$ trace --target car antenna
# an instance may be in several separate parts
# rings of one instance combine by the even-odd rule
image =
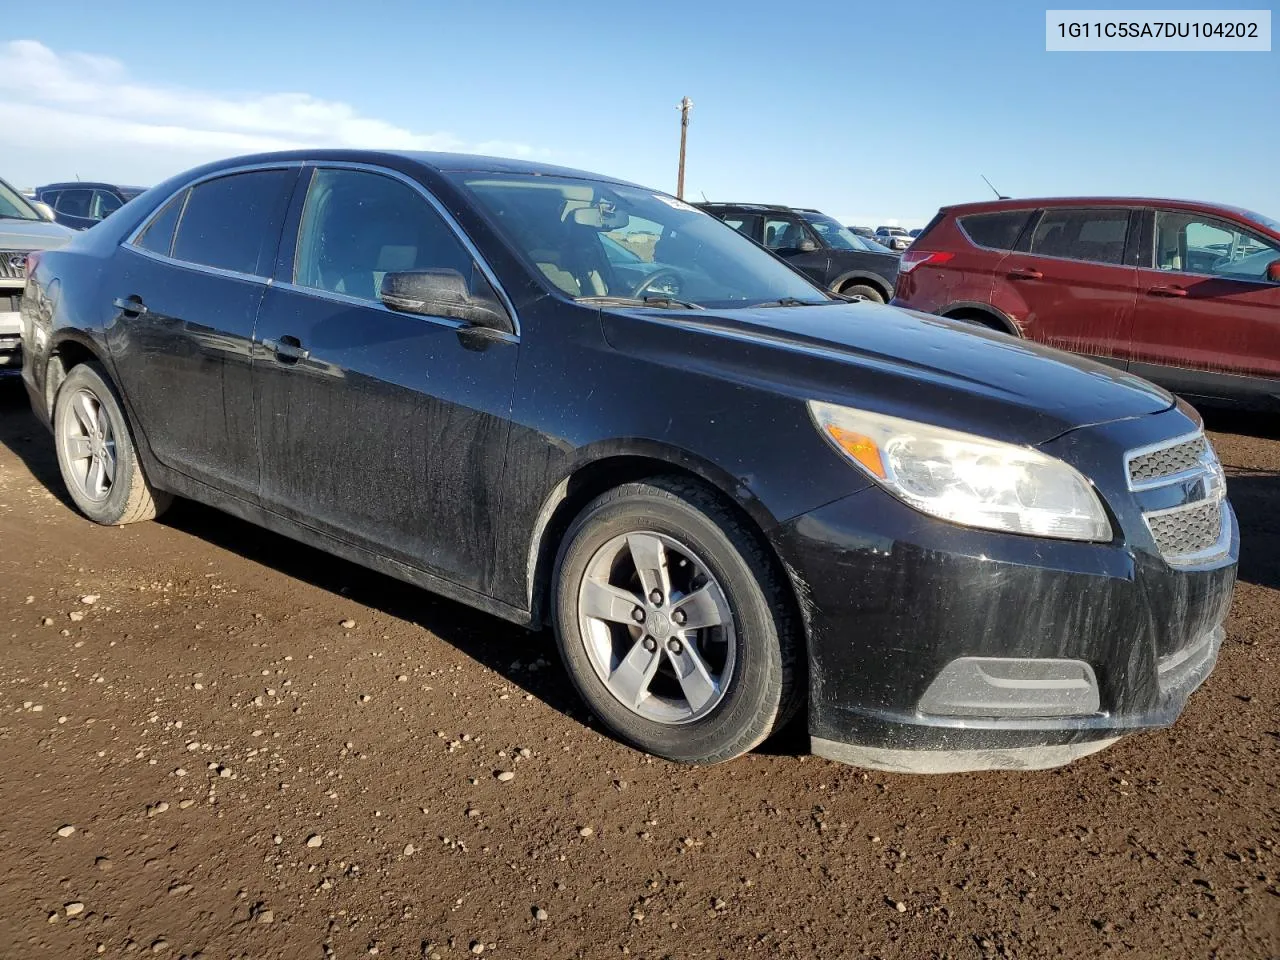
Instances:
[[[986,184],[996,195],[998,199],[1003,200],[1010,199],[1009,197],[1000,193],[994,186],[989,179],[982,174],[980,176]]]
[[[700,192],[703,198],[705,204],[710,202],[705,193],[705,191],[700,190]]]

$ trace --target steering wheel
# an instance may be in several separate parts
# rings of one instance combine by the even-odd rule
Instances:
[[[663,267],[646,276],[635,288],[630,294],[631,298],[639,299],[662,280],[674,281],[675,293],[679,292],[681,286],[679,273],[674,268]]]

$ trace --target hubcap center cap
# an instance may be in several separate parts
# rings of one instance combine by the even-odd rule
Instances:
[[[673,631],[671,620],[665,612],[658,610],[650,610],[647,616],[646,623],[647,632],[656,639],[665,640]]]

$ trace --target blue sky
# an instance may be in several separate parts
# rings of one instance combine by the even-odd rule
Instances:
[[[370,0],[334,8],[317,2],[220,0],[194,21],[185,4],[154,0],[94,3],[45,2],[29,16],[0,18],[0,176],[21,187],[76,176],[146,184],[212,157],[298,144],[413,146],[529,155],[674,191],[679,99],[693,98],[686,196],[813,205],[850,222],[920,224],[941,205],[990,197],[979,173],[1010,195],[1103,193],[1183,196],[1234,203],[1280,217],[1280,53],[1046,53],[1043,5],[1008,2],[739,3],[453,2]]]

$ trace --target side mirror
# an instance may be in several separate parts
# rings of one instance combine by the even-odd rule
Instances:
[[[40,215],[44,219],[51,222],[55,221],[55,213],[52,207],[40,200],[33,200],[29,203]]]
[[[382,280],[379,299],[388,308],[399,312],[456,319],[473,326],[505,331],[511,330],[509,317],[496,298],[472,295],[462,274],[452,269],[425,270],[387,273]]]
[[[1269,263],[1266,269],[1266,276],[1269,282],[1280,283],[1280,258]]]
[[[797,248],[801,253],[807,253],[816,251],[818,248],[817,244],[811,239],[805,238],[800,241]]]

